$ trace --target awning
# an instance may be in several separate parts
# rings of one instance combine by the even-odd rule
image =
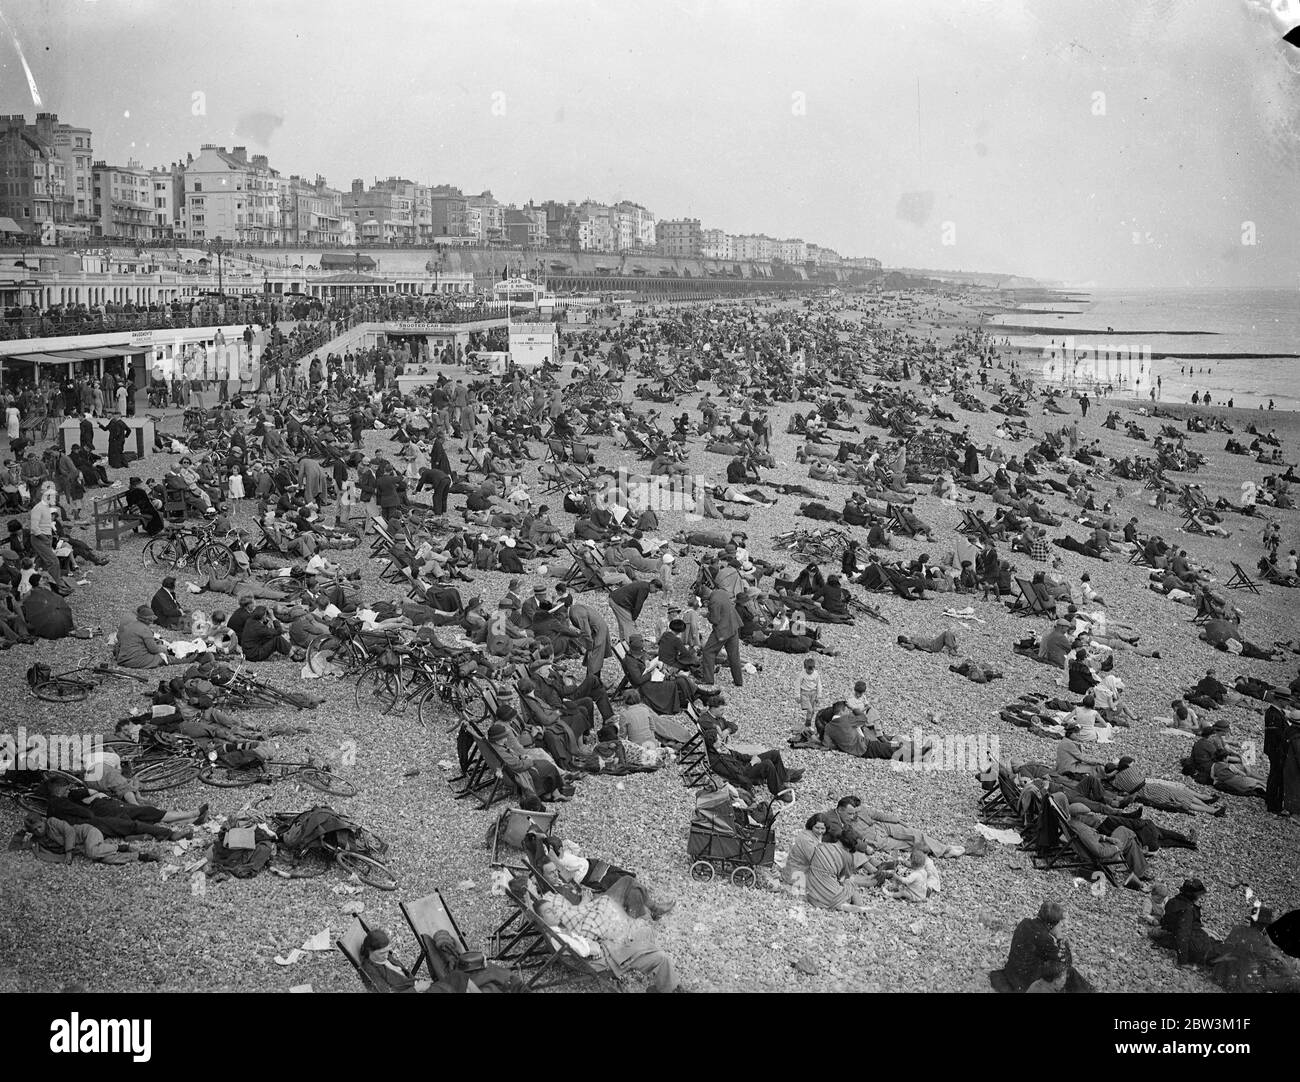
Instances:
[[[47,354],[30,353],[26,354],[13,354],[3,359],[21,361],[26,363],[47,364],[65,364],[78,362],[84,358],[64,354],[46,353]]]
[[[152,346],[136,346],[124,345],[114,347],[93,347],[71,351],[63,351],[68,354],[76,353],[91,359],[106,359],[127,356],[132,356],[152,352]]]
[[[60,351],[58,355],[59,357],[78,361],[99,359],[99,355],[91,350],[77,350],[70,349]]]
[[[10,217],[0,217],[0,233],[9,234],[23,233],[25,231]]]

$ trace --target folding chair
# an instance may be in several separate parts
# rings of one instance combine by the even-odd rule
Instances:
[[[688,788],[715,790],[719,787],[708,760],[703,731],[697,725],[694,732],[687,741],[677,748],[676,753],[682,780]]]
[[[370,554],[371,558],[378,557],[386,546],[395,546],[397,542],[388,529],[387,523],[381,516],[371,516],[370,522],[376,532],[376,537],[371,545]]]
[[[464,935],[447,905],[440,889],[435,889],[434,893],[409,903],[403,902],[399,903],[400,910],[421,949],[420,954],[411,972],[411,976],[416,976],[424,965],[429,979],[439,980],[431,961],[432,956],[438,953],[434,941],[435,935],[441,931],[450,935],[459,953],[463,955],[471,952]]]
[[[539,833],[544,837],[551,837],[559,812],[555,810],[530,811],[516,807],[507,809],[498,820],[493,836],[492,865],[505,867],[517,871],[524,870],[526,864],[508,864],[500,858],[504,849],[522,850],[524,840],[529,833]]]
[[[546,457],[544,461],[561,463],[569,461],[570,456],[568,446],[561,438],[548,436],[545,440],[547,451]]]
[[[610,587],[603,577],[603,557],[598,563],[595,551],[589,546],[566,542],[565,546],[573,558],[572,566],[566,571],[562,580],[569,588],[578,592],[585,592],[591,590],[607,591]]]
[[[623,988],[622,978],[610,968],[603,957],[583,958],[534,912],[528,899],[521,900],[508,890],[507,896],[515,910],[494,935],[491,954],[495,961],[509,963],[528,974],[524,984],[529,990],[536,991],[565,984],[573,979],[612,983],[617,991]]]
[[[353,967],[366,990],[370,992],[379,992],[383,991],[366,972],[361,963],[361,948],[370,929],[360,916],[355,916],[352,922],[340,938],[336,940],[336,946]]]
[[[1111,869],[1118,867],[1127,867],[1122,858],[1118,857],[1103,860],[1091,853],[1073,828],[1067,812],[1063,811],[1057,802],[1049,798],[1044,800],[1041,814],[1050,816],[1058,832],[1058,843],[1035,855],[1034,865],[1042,870],[1060,869],[1090,873],[1100,870],[1112,886],[1120,885]]]
[[[1229,561],[1235,573],[1225,584],[1229,589],[1247,589],[1256,594],[1261,594],[1257,584],[1242,567],[1239,563]]]
[[[1023,824],[1019,806],[1019,793],[1014,782],[1014,776],[999,763],[996,784],[979,799],[979,813],[982,821],[988,825],[1001,824]]]
[[[1030,580],[1017,577],[1015,581],[1020,591],[1020,598],[1014,601],[1009,611],[1015,615],[1032,615],[1051,616],[1055,614],[1053,608],[1046,606],[1034,583]]]
[[[912,528],[902,516],[896,505],[890,504],[888,510],[888,519],[890,523],[892,532],[911,538],[915,536],[917,531]]]

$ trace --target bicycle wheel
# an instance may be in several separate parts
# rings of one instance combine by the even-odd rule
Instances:
[[[400,690],[399,680],[395,671],[382,668],[372,668],[363,672],[358,680],[355,695],[356,706],[360,708],[365,704],[377,705],[382,713],[387,713],[398,701]]]
[[[63,703],[78,702],[84,700],[95,685],[84,681],[65,677],[58,677],[34,685],[33,692],[39,698],[50,703]]]
[[[201,574],[216,578],[224,578],[230,575],[234,562],[234,556],[230,549],[226,546],[216,542],[209,542],[202,547],[195,556],[195,568]]]
[[[250,770],[238,769],[219,764],[208,764],[199,771],[198,780],[204,784],[222,788],[237,788],[248,787],[266,779],[260,770]]]
[[[140,792],[154,792],[176,788],[193,780],[199,775],[201,768],[199,763],[192,759],[183,757],[171,757],[144,763],[136,767],[134,775]]]
[[[396,891],[399,882],[385,863],[372,857],[351,850],[341,849],[335,852],[336,863],[348,874],[354,874],[363,882],[383,891]]]
[[[41,815],[47,815],[48,804],[46,799],[32,792],[23,792],[14,795],[15,801],[22,810]]]
[[[462,718],[475,723],[484,723],[491,712],[481,687],[477,682],[466,682],[456,685],[456,694],[453,698],[453,702],[456,706]]]
[[[438,687],[432,684],[423,690],[416,702],[417,721],[422,726],[428,726],[432,724],[435,716],[441,708],[442,702]]]
[[[144,753],[145,749],[137,742],[124,739],[104,740],[102,745],[104,752],[110,752],[117,755],[120,760],[125,761],[139,759]]]
[[[186,551],[184,542],[178,538],[166,536],[151,539],[145,546],[141,557],[146,566],[165,567],[171,569],[177,567],[183,559]]]
[[[329,867],[332,861],[324,855],[315,851],[298,855],[287,854],[279,851],[273,859],[271,870],[283,878],[294,879],[320,877]]]
[[[314,767],[303,767],[290,776],[322,792],[341,797],[351,797],[357,795],[357,787],[349,781],[334,774],[330,770]]]

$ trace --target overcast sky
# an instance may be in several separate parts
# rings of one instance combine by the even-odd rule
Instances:
[[[20,49],[45,109],[94,130],[96,157],[158,165],[197,152],[201,142],[246,146],[284,173],[323,174],[334,187],[390,175],[492,192],[503,201],[632,198],[662,217],[698,216],[706,227],[802,238],[894,265],[1011,272],[1106,285],[1300,285],[1300,51],[1279,41],[1287,22],[1300,23],[1300,0],[1039,0],[838,0],[831,2],[640,0],[0,0],[3,112],[36,112]]]

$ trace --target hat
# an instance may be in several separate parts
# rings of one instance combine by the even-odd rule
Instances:
[[[495,722],[488,728],[488,740],[500,740],[505,738],[508,734],[508,730],[505,724],[499,722]]]
[[[533,590],[535,594],[541,595],[545,595],[549,588],[544,584],[534,585]]]
[[[498,608],[503,609],[508,609],[512,610],[518,608],[518,602],[515,598],[509,597],[503,597],[498,604]]]
[[[1199,878],[1191,878],[1184,881],[1180,888],[1180,894],[1187,896],[1194,896],[1201,895],[1206,893],[1206,888]]]
[[[630,649],[639,650],[644,648],[644,638],[638,633],[633,633],[628,640],[628,645]]]
[[[150,622],[154,620],[154,614],[152,608],[147,605],[142,605],[137,607],[136,614],[137,619],[143,622]]]
[[[162,585],[165,587],[175,587],[176,583],[176,580],[174,576],[169,575],[162,578]]]
[[[362,946],[363,952],[367,954],[388,947],[390,943],[390,938],[384,930],[376,928],[367,931]]]

